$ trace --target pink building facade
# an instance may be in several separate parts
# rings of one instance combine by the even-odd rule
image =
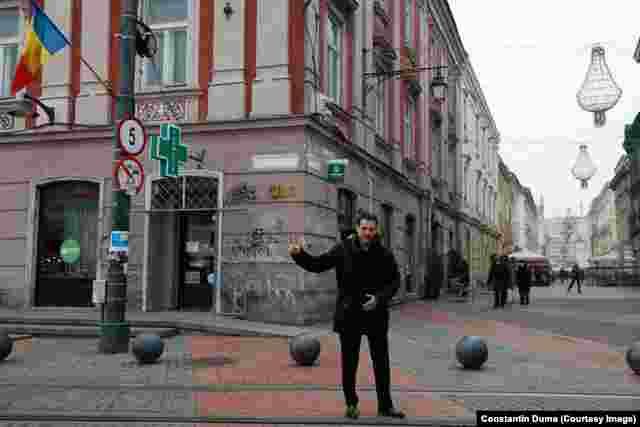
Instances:
[[[449,133],[441,124],[456,123],[456,101],[432,99],[431,82],[435,72],[406,70],[410,59],[422,67],[459,61],[450,50],[462,50],[460,41],[434,49],[431,37],[434,25],[454,23],[445,1],[435,1],[437,8],[422,1],[290,0],[140,0],[140,15],[162,41],[156,63],[138,57],[136,67],[136,114],[150,134],[158,134],[162,122],[179,125],[190,155],[180,178],[163,178],[147,150],[139,158],[146,174],[143,190],[131,199],[127,296],[129,310],[207,310],[278,323],[303,324],[330,319],[336,294],[334,273],[313,274],[302,271],[286,255],[290,235],[303,235],[311,253],[320,254],[352,229],[359,208],[377,213],[384,233],[384,243],[392,249],[401,267],[403,286],[396,298],[400,301],[423,297],[431,252],[445,253],[448,247],[432,235],[434,222],[456,221],[453,202],[431,191],[435,167],[441,174],[435,181],[439,189],[460,185],[457,172],[447,177],[431,141]],[[92,280],[105,278],[110,240],[114,101],[79,59],[82,55],[117,91],[119,1],[44,0],[44,10],[72,40],[73,46],[49,61],[40,80],[28,90],[46,104],[55,108],[57,125],[48,127],[46,115],[16,119],[2,113],[0,136],[0,204],[0,305],[25,307],[46,306],[92,308]],[[19,48],[22,17],[16,3],[3,1],[4,17],[16,13],[15,37],[0,41],[2,51]],[[349,160],[343,183],[327,181],[327,162],[335,159]],[[77,259],[64,259],[60,249],[70,240],[81,247]],[[217,229],[219,195],[223,198],[222,234]],[[389,80],[366,75],[404,70]],[[222,283],[209,281],[220,265]],[[0,67],[4,92],[9,74]]]

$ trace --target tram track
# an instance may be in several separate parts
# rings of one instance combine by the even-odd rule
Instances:
[[[292,384],[226,384],[222,385],[208,384],[179,385],[163,384],[117,384],[57,383],[22,383],[0,382],[0,389],[19,389],[65,391],[73,390],[78,391],[116,391],[120,392],[133,391],[139,392],[144,391],[207,392],[217,393],[226,392],[277,391],[305,391],[328,392],[341,392],[342,388],[338,385]],[[448,388],[409,386],[392,386],[391,390],[395,392],[415,394],[437,394],[491,397],[502,397],[515,396],[537,398],[537,397],[599,399],[635,399],[640,400],[640,395],[630,393],[574,392],[506,390],[502,389],[493,391],[490,387],[483,387],[484,391],[475,391],[470,388]],[[357,386],[358,391],[368,392],[375,391],[375,385]],[[472,388],[477,390],[477,385]]]

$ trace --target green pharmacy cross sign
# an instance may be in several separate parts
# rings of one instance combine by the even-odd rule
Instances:
[[[336,159],[332,160],[329,160],[327,166],[327,180],[334,182],[343,182],[344,180],[345,169],[347,164],[348,164],[348,160],[344,159]]]
[[[161,124],[160,135],[154,135],[150,136],[150,153],[151,159],[160,161],[160,175],[163,177],[177,177],[182,166],[182,163],[186,162],[188,157],[188,147],[182,143],[181,128],[173,124]]]
[[[640,150],[640,112],[638,114],[631,125],[625,125],[625,137],[623,147],[631,159],[635,159],[638,154]]]

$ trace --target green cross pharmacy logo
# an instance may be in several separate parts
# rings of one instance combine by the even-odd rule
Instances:
[[[186,162],[188,157],[188,146],[182,143],[181,127],[173,124],[162,124],[160,130],[160,135],[152,135],[150,138],[150,153],[151,159],[160,161],[160,175],[164,177],[176,177],[180,175],[182,164]]]

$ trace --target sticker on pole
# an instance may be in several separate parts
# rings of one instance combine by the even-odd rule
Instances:
[[[128,247],[129,249],[128,240],[128,231],[111,231],[110,253],[123,253],[128,254]]]
[[[136,195],[141,191],[144,183],[144,171],[142,165],[135,157],[130,156],[124,159],[123,159],[118,162],[114,174],[114,178],[116,181],[119,190],[128,192],[126,193],[131,196]]]
[[[134,119],[126,119],[120,122],[118,128],[118,141],[121,148],[124,152],[130,155],[137,155],[143,152],[145,148],[147,140],[147,134],[141,122],[137,119],[133,118]]]

